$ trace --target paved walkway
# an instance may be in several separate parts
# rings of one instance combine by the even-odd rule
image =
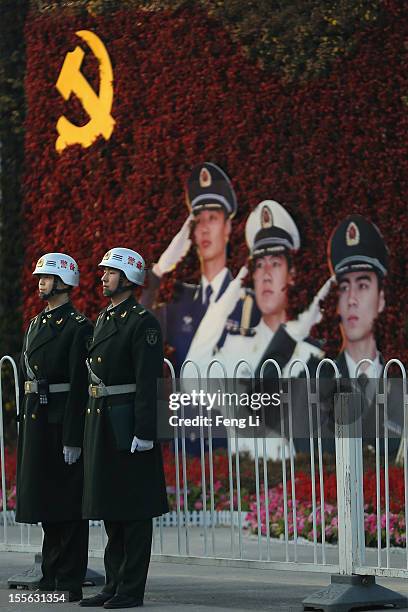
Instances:
[[[272,610],[278,612],[303,612],[302,600],[330,583],[330,574],[237,567],[225,567],[207,558],[199,565],[189,562],[171,562],[155,561],[151,563],[144,608],[151,612],[187,612]],[[7,589],[7,578],[30,568],[33,564],[34,553],[0,552],[0,612],[51,610],[78,611],[82,609],[76,604],[7,604],[9,593],[24,592]],[[228,528],[217,528],[214,536],[217,556],[230,557],[231,532]],[[203,530],[199,528],[191,528],[189,532],[190,554],[202,556],[205,544]],[[163,552],[168,555],[178,553],[177,529],[163,529]],[[89,567],[103,573],[103,562],[100,557],[102,540],[100,529],[91,528],[93,548],[99,548],[99,558],[90,558]],[[259,559],[258,541],[256,537],[243,534],[242,545],[245,558]],[[393,589],[408,598],[408,579],[379,579],[378,583]],[[282,562],[285,557],[285,544],[273,539],[270,548],[270,558]],[[313,547],[309,545],[298,545],[298,561],[309,562],[313,560]],[[337,547],[327,546],[326,557],[328,563],[337,563]],[[392,565],[402,567],[405,559],[401,551],[392,551]],[[40,529],[32,528],[32,544],[40,544]],[[11,527],[9,534],[9,539],[18,542],[19,531],[17,527]],[[207,535],[207,553],[212,554],[211,529]],[[375,565],[376,553],[370,549],[367,561]],[[98,592],[100,588],[86,587],[85,597]],[[156,533],[154,552],[158,554],[160,546],[160,539]],[[266,560],[267,548],[263,537],[261,557]],[[182,530],[181,551],[184,555],[185,534]],[[238,537],[235,533],[234,552],[238,553]],[[321,550],[319,546],[318,556],[320,561]],[[289,558],[293,557],[292,545]]]

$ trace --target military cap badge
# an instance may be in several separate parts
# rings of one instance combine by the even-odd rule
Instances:
[[[359,244],[360,238],[360,233],[358,227],[354,221],[350,222],[346,230],[346,242],[347,246],[354,246]]]
[[[210,187],[212,182],[212,178],[210,173],[208,169],[205,167],[203,167],[200,172],[199,177],[199,181],[200,187],[205,188]]]

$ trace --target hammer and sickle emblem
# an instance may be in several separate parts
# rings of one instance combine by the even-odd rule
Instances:
[[[72,123],[64,116],[59,117],[56,127],[59,135],[56,141],[56,150],[60,152],[69,145],[80,144],[86,148],[90,146],[98,136],[102,135],[107,141],[111,136],[115,123],[110,113],[113,99],[113,72],[109,56],[103,42],[93,33],[86,30],[76,31],[76,35],[85,41],[99,62],[99,76],[100,82],[98,95],[93,89],[80,70],[85,53],[78,45],[72,52],[67,53],[55,87],[66,101],[70,98],[71,92],[75,94],[90,118],[89,122],[83,126],[77,126]]]

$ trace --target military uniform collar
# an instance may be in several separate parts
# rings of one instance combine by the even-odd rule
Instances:
[[[378,351],[372,365],[367,364],[368,366],[365,370],[362,366],[359,370],[359,374],[365,374],[369,378],[377,378],[381,373],[383,368],[380,357],[380,353]],[[345,349],[344,354],[346,363],[349,374],[351,378],[354,378],[356,372],[357,364]]]
[[[132,294],[127,298],[115,306],[108,307],[106,310],[106,316],[112,317],[119,322],[126,322],[127,318],[133,307],[137,306],[137,302]]]
[[[225,267],[212,279],[211,283],[203,274],[201,278],[202,294],[202,300],[204,304],[206,290],[209,285],[211,285],[213,291],[211,301],[213,301],[217,299],[220,290],[226,275],[228,273],[228,269]]]
[[[202,275],[200,284],[198,285],[194,296],[194,300],[196,300],[200,297],[202,305],[204,304],[205,298],[205,291],[208,285],[211,284],[213,291],[214,301],[218,300],[224,292],[233,278],[231,273],[228,268],[224,267],[214,278],[211,283]]]
[[[69,301],[65,303],[50,310],[46,309],[39,315],[41,318],[41,325],[50,324],[54,328],[58,330],[62,329],[69,317],[76,314],[71,302]]]

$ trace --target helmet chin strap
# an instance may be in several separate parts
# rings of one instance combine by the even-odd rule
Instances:
[[[42,300],[47,301],[52,297],[60,294],[67,293],[71,290],[70,289],[69,287],[63,288],[59,288],[57,287],[59,278],[60,277],[54,276],[53,282],[53,286],[50,292],[46,293],[39,292],[39,296]]]
[[[120,274],[117,287],[114,291],[108,290],[106,292],[106,297],[110,297],[111,298],[121,294],[133,288],[133,285],[126,285],[126,286],[123,284],[125,280],[127,280],[125,275],[124,275],[123,271],[120,271]]]

